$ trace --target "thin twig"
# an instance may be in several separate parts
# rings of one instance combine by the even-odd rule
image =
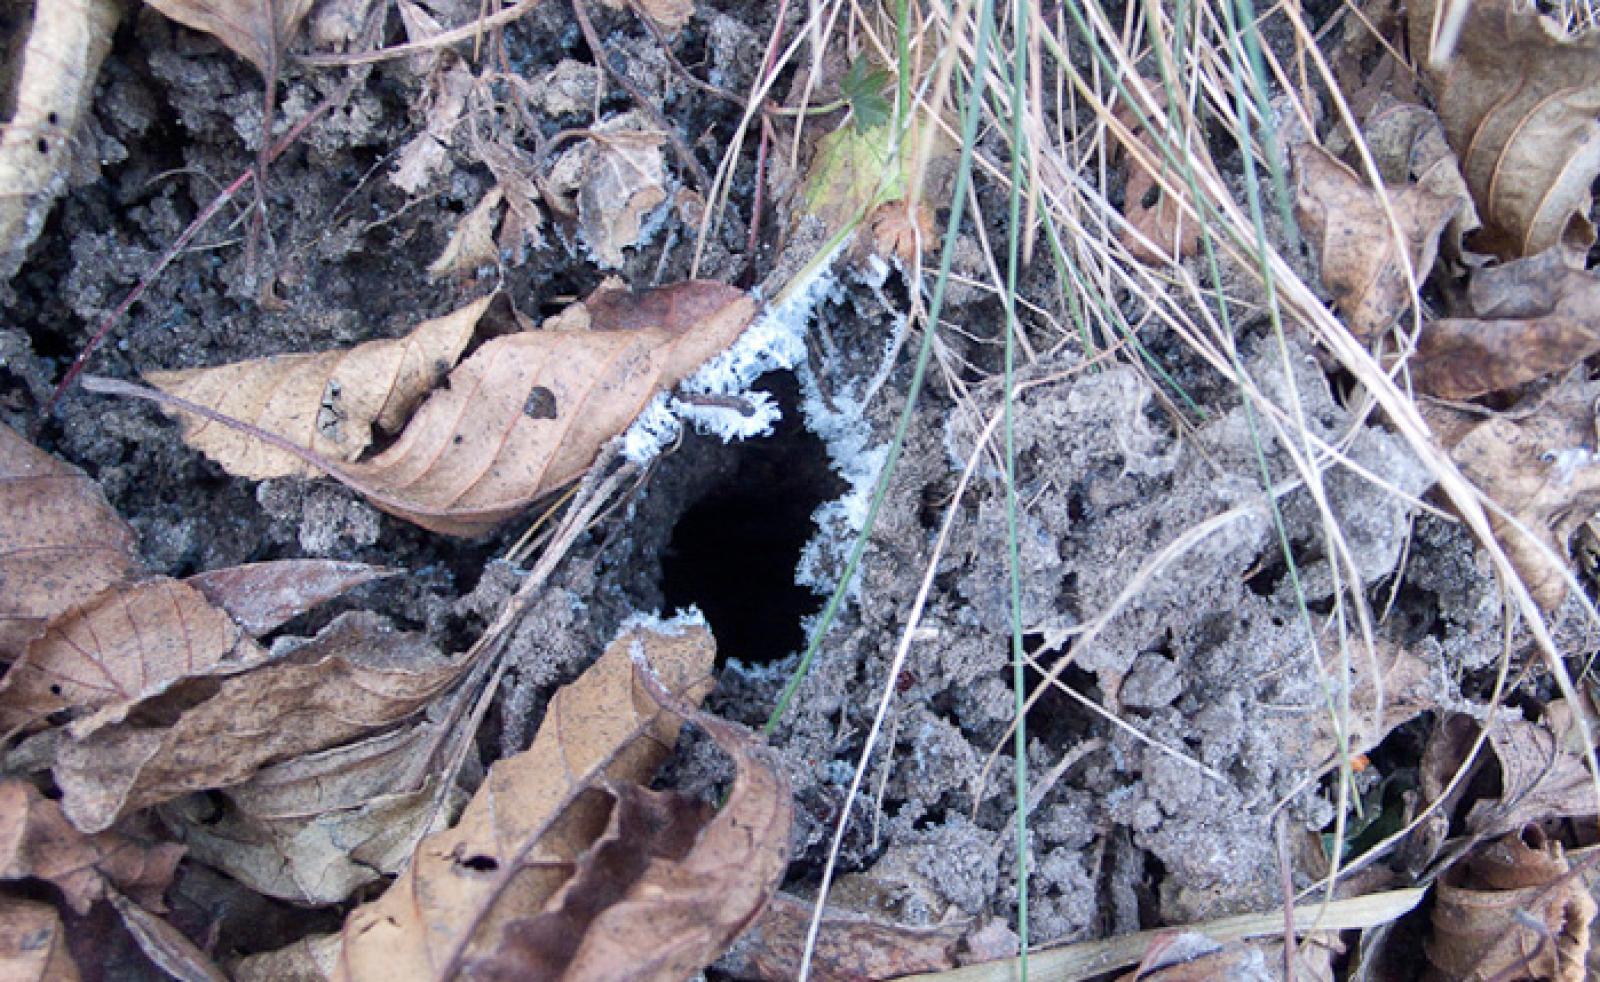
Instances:
[[[226,187],[204,208],[144,275],[119,305],[102,319],[94,335],[79,354],[43,408],[41,415],[47,416],[65,392],[84,370],[89,359],[102,343],[113,327],[148,290],[165,269],[182,253],[188,244],[242,188],[257,176],[259,160]],[[336,101],[342,101],[346,93],[341,91],[326,99],[300,120],[276,142],[271,145],[267,160],[274,160],[296,141],[307,128],[330,110]]]

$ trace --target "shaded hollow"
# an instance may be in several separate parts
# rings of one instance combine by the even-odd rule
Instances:
[[[719,655],[758,665],[779,660],[804,644],[801,620],[820,609],[822,599],[794,582],[800,551],[815,529],[811,516],[818,506],[843,494],[844,485],[830,469],[824,443],[804,427],[798,408],[798,386],[792,373],[773,373],[758,380],[754,387],[772,393],[784,413],[771,437],[752,439],[737,446],[727,476],[709,489],[678,519],[663,559],[663,591],[667,610],[694,604],[704,613],[718,641]]]

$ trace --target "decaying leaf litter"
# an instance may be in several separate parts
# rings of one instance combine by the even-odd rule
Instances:
[[[1014,424],[1018,614],[1031,682],[1025,795],[1014,793],[1000,350],[1009,122],[996,114],[972,142],[938,57],[953,26],[940,8],[795,9],[665,3],[507,6],[480,26],[475,2],[168,3],[126,10],[109,50],[35,16],[45,53],[98,85],[21,82],[0,170],[23,207],[0,342],[6,441],[0,521],[8,909],[0,953],[24,978],[165,972],[185,977],[632,976],[881,977],[1009,958],[1018,943],[1016,810],[1029,827],[1027,938],[1047,947],[1125,935],[1122,949],[1051,947],[1034,965],[1142,966],[1140,978],[1295,972],[1581,977],[1594,915],[1586,657],[1593,652],[1594,468],[1592,181],[1599,170],[1593,40],[1518,2],[1364,9],[1295,37],[1285,10],[1262,21],[1280,131],[1245,128],[1224,84],[1188,90],[1117,45],[1118,11],[1075,6],[1030,23],[1049,83],[1029,92],[1036,140]],[[815,510],[794,552],[730,548],[722,564],[779,563],[820,594],[838,582],[907,397],[930,309],[939,313],[929,375],[852,588],[767,744],[721,719],[761,728],[799,653],[713,650],[695,620],[644,621],[679,597],[759,621],[765,598],[696,590],[676,528],[706,508],[749,537],[793,493]],[[136,284],[142,294],[93,361],[90,391],[140,394],[160,407],[73,390],[42,416],[69,361]],[[1285,172],[1283,208],[1261,202],[1272,280],[1263,286],[1243,185]],[[972,221],[941,238],[965,148],[975,156]],[[1321,28],[1335,87],[1293,61]],[[1225,11],[1201,8],[1180,35],[1228,39]],[[1200,134],[1204,119],[1258,140],[1256,157]],[[913,89],[936,105],[897,137],[898,105]],[[109,32],[109,6],[74,2],[75,24]],[[817,946],[806,943],[823,872],[831,880]],[[695,682],[674,674],[673,645],[695,648]],[[1179,944],[1135,933],[1172,925],[1198,932]],[[793,372],[781,403],[752,379]],[[1228,81],[1197,42],[1195,77]],[[1285,950],[1284,882],[1301,900]],[[34,135],[49,166],[11,152]],[[870,732],[861,794],[845,803]],[[1176,26],[1156,7],[1138,31]],[[1488,492],[1487,512],[1449,474]],[[1539,648],[1565,656],[1571,687]],[[1086,51],[1075,16],[1105,45]]]

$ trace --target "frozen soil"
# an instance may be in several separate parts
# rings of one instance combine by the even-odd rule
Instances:
[[[1279,840],[1291,844],[1296,888],[1322,873],[1313,844],[1334,819],[1325,678],[1360,680],[1327,630],[1335,577],[1358,576],[1385,619],[1377,633],[1419,659],[1410,694],[1427,706],[1451,706],[1478,689],[1500,647],[1498,596],[1460,529],[1407,503],[1429,489],[1425,472],[1380,425],[1355,426],[1312,352],[1290,336],[1287,365],[1261,324],[1242,328],[1245,363],[1267,387],[1296,386],[1315,438],[1336,443],[1370,475],[1332,468],[1323,490],[1349,544],[1350,566],[1332,567],[1312,494],[1296,485],[1280,438],[1175,340],[1156,333],[1145,342],[1207,412],[1194,429],[1180,431],[1166,391],[1130,364],[1085,364],[1067,347],[1028,366],[1016,424],[1023,643],[1055,677],[1027,714],[1033,939],[1062,942],[1270,907],[1280,900]],[[83,152],[85,179],[61,202],[26,264],[0,297],[0,417],[91,473],[140,534],[148,567],[172,575],[275,557],[327,556],[405,568],[408,575],[369,586],[288,629],[306,634],[343,608],[370,608],[454,651],[466,648],[525,575],[498,559],[526,522],[477,543],[443,539],[386,516],[331,482],[235,480],[182,445],[172,424],[147,406],[72,391],[40,427],[43,401],[95,327],[221,187],[250,166],[261,137],[261,79],[216,44],[141,8],[125,24],[104,70]],[[915,922],[1014,912],[1010,620],[1003,483],[990,457],[959,499],[956,484],[998,399],[997,304],[964,290],[947,313],[969,333],[941,335],[973,396],[957,402],[942,379],[925,392],[854,590],[773,739],[789,766],[799,811],[789,889],[814,888],[881,690],[895,689],[887,727],[843,844],[841,889]],[[724,643],[716,713],[759,726],[793,668],[822,596],[794,583],[803,555],[810,582],[837,578],[856,510],[834,505],[865,458],[805,430],[805,400],[849,406],[877,371],[898,321],[881,300],[905,292],[897,272],[875,291],[857,262],[842,261],[838,286],[818,307],[800,376],[765,380],[787,409],[778,435],[732,447],[692,432],[571,554],[512,637],[506,685],[480,739],[481,764],[526,746],[554,689],[576,676],[629,614],[695,602]],[[426,67],[402,60],[359,71],[351,96],[272,167],[263,235],[219,220],[161,276],[92,364],[117,377],[390,337],[496,287],[535,317],[592,288],[605,276],[567,227],[547,225],[541,242],[476,281],[430,280],[425,272],[459,218],[494,182],[462,140],[423,191],[407,194],[387,179],[393,156],[423,126],[430,81]],[[513,136],[527,146],[633,107],[602,79],[564,4],[543,4],[505,32],[506,69],[538,83]],[[684,84],[634,18],[596,7],[593,16],[609,48],[713,170],[740,108]],[[730,91],[747,91],[771,23],[765,4],[706,4],[674,45],[678,60]],[[327,925],[328,912],[263,914],[208,870],[190,870],[178,892],[197,908],[236,894],[217,943],[250,952]],[[746,253],[752,162],[745,154],[732,203],[702,273],[747,284],[774,277],[777,219],[754,256]],[[694,233],[676,212],[616,273],[636,285],[684,278]],[[859,443],[881,451],[907,398],[905,358],[857,417]],[[291,66],[282,85],[280,132],[348,77]],[[728,764],[692,735],[662,780],[714,794]],[[933,588],[900,679],[886,674],[929,563]],[[1418,723],[1393,732],[1373,753],[1415,753]],[[935,558],[937,531],[954,507],[948,546]],[[1284,539],[1297,556],[1298,582],[1281,558]],[[961,246],[977,272],[975,238]],[[1281,494],[1263,492],[1263,466]]]

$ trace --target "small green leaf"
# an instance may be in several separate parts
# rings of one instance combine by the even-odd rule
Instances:
[[[841,93],[850,105],[857,130],[863,133],[888,121],[890,117],[891,105],[884,93],[893,80],[893,75],[886,69],[872,66],[870,60],[863,55],[857,55],[840,83]]]

